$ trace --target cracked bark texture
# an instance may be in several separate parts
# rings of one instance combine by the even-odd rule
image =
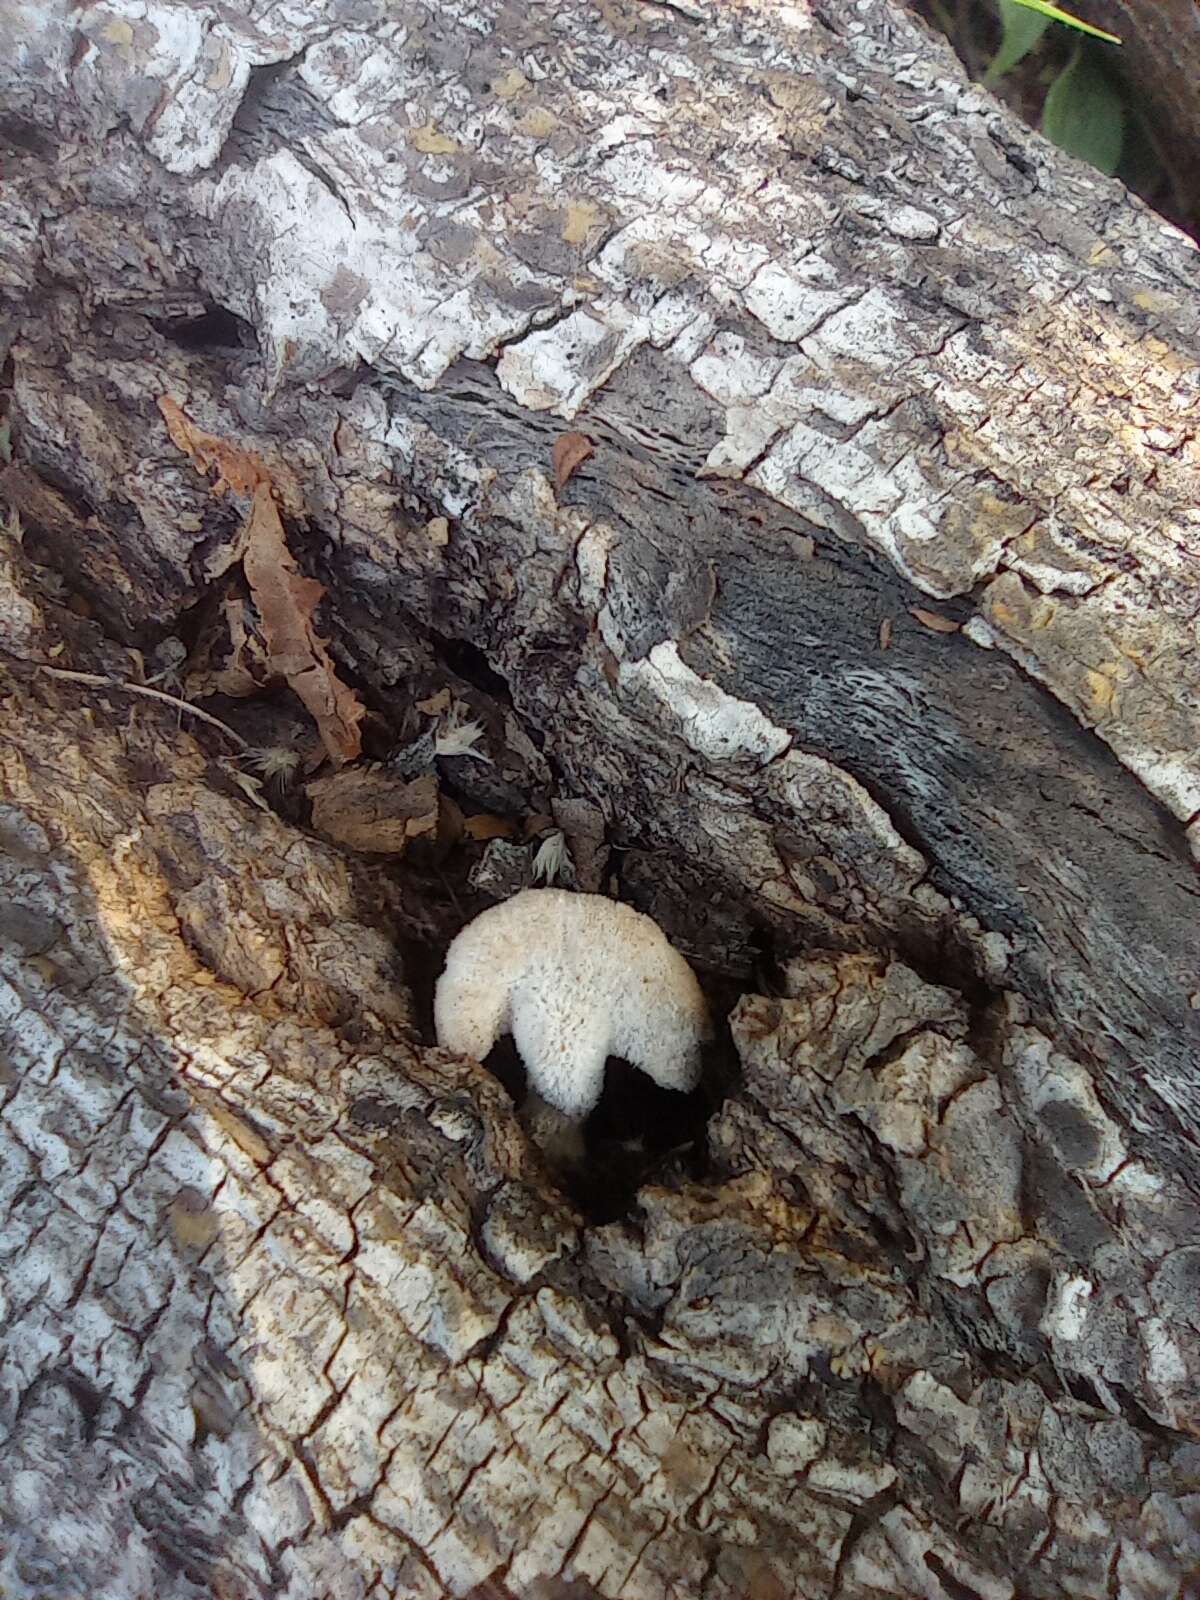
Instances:
[[[418,4],[15,4],[0,14],[5,153],[0,262],[14,454],[2,484],[26,537],[3,551],[0,1161],[0,1584],[10,1595],[687,1597],[1173,1597],[1193,1594],[1200,1565],[1200,1071],[1197,255],[1176,232],[1014,123],[924,31],[891,7]],[[667,1170],[619,1221],[588,1225],[557,1196],[494,1078],[420,1043],[371,874],[246,799],[218,758],[219,738],[116,691],[83,693],[29,668],[38,659],[136,679],[141,651],[219,595],[243,508],[212,496],[166,436],[157,397],[268,461],[302,563],[327,585],[330,645],[382,720],[398,729],[451,668],[473,675],[511,758],[463,777],[493,807],[598,807],[621,854],[622,886],[707,971],[746,990],[730,1021],[742,1075],[709,1124],[704,1180]],[[574,429],[596,449],[556,495],[552,445]],[[783,962],[776,994],[753,993],[763,944]],[[92,619],[58,603],[55,570]]]

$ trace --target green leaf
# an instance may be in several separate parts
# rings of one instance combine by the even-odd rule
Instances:
[[[1063,150],[1088,162],[1106,174],[1114,173],[1119,162],[1124,135],[1125,107],[1121,97],[1088,50],[1077,44],[1071,59],[1047,92],[1042,112],[1042,132]]]
[[[1052,4],[1047,0],[1013,0],[1016,4],[1081,32],[1114,44],[1121,44],[1121,39],[1115,35],[1092,25]]]
[[[1035,47],[1050,24],[1051,18],[1016,0],[999,0],[999,10],[1003,31],[1000,45],[983,78],[984,85],[992,86],[1005,74],[1010,71]]]
[[[1150,199],[1168,182],[1160,149],[1146,125],[1144,114],[1136,100],[1126,105],[1126,122],[1120,162],[1116,172],[1126,186],[1152,203]]]

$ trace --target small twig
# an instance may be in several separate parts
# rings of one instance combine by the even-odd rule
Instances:
[[[111,688],[158,701],[175,707],[219,730],[242,752],[248,748],[247,741],[220,719],[180,697],[151,687],[134,684],[116,677],[57,668],[44,663],[33,663],[40,670],[54,678],[96,687]]]

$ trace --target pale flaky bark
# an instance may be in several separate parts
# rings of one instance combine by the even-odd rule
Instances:
[[[26,4],[0,10],[6,149],[0,242],[13,456],[2,486],[19,515],[2,548],[0,1235],[0,1586],[9,1595],[691,1597],[1184,1596],[1200,1567],[1200,1070],[1197,260],[1186,240],[1014,124],[923,31],[881,2],[852,7],[433,4]],[[406,864],[364,867],[254,802],[219,733],[122,690],[53,677],[36,663],[139,683],[154,645],[204,628],[234,576],[245,498],[213,494],[167,433],[159,398],[267,464],[297,557],[329,590],[322,621],[341,670],[400,743],[418,730],[412,706],[451,681],[486,721],[488,761],[460,760],[456,791],[498,811],[600,817],[622,895],[656,916],[734,1010],[701,1150],[662,1167],[616,1219],[573,1210],[531,1150],[504,1090],[481,1066],[431,1049],[388,932],[421,924]],[[586,433],[594,453],[556,486],[552,448],[565,431]],[[252,735],[253,701],[219,708]]]

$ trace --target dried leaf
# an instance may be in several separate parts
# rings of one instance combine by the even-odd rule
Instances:
[[[570,860],[565,835],[559,830],[554,830],[543,840],[534,856],[532,864],[532,875],[535,883],[555,884],[563,879],[570,865]]]
[[[267,666],[267,659],[261,642],[254,630],[247,604],[240,596],[231,596],[222,601],[222,612],[228,631],[230,646],[230,654],[225,668],[250,671],[256,668],[265,673]]]
[[[416,702],[415,708],[425,714],[438,717],[449,709],[451,702],[451,693],[448,687],[444,687],[425,700]]]
[[[489,840],[499,838],[512,838],[517,828],[512,820],[485,813],[479,813],[465,819],[462,830],[468,838],[475,840]]]
[[[467,708],[457,703],[447,718],[438,728],[435,744],[435,754],[440,757],[470,757],[486,764],[492,764],[492,759],[488,752],[475,748],[486,733],[483,725],[476,721],[464,721],[463,717]]]
[[[300,745],[302,753],[302,768],[305,778],[320,770],[325,763],[327,754],[320,740],[318,739],[307,743],[307,754],[304,753],[305,745]]]
[[[267,782],[280,791],[285,791],[294,783],[303,763],[303,757],[300,752],[285,745],[250,747],[241,753],[241,761],[252,768]]]
[[[215,546],[203,562],[203,572],[205,579],[211,583],[222,577],[243,559],[246,545],[247,524],[244,520],[234,537],[230,540]]]
[[[569,432],[559,437],[553,446],[552,458],[556,487],[561,490],[574,473],[594,452],[594,447],[586,436],[578,432]]]
[[[312,824],[335,842],[357,851],[394,855],[403,854],[411,839],[434,834],[438,825],[439,798],[436,780],[431,773],[405,783],[382,768],[354,768],[306,784],[306,792],[312,802]]]
[[[889,650],[891,642],[893,629],[891,617],[885,617],[879,623],[879,645],[882,650]]]
[[[918,607],[908,607],[910,614],[920,623],[933,631],[945,634],[960,632],[960,624],[940,614]]]
[[[254,495],[262,486],[271,487],[288,514],[296,516],[303,512],[303,497],[294,479],[286,468],[271,469],[257,453],[229,443],[197,427],[178,404],[168,396],[160,396],[157,402],[172,442],[184,452],[201,475],[216,474],[210,489],[217,496],[229,491],[239,495]],[[250,530],[247,518],[232,541],[217,546],[204,561],[204,576],[214,582],[243,559]]]
[[[203,699],[215,694],[242,699],[260,693],[271,674],[263,644],[251,624],[248,603],[239,595],[226,597],[221,603],[220,615],[213,614],[204,626],[193,648],[191,659],[195,663],[184,679],[185,695],[191,699]]]
[[[464,833],[465,825],[464,813],[452,796],[442,792],[439,797],[439,819],[437,833],[438,844],[444,851],[460,843]]]
[[[324,592],[319,582],[301,575],[288,549],[281,520],[269,485],[264,481],[256,488],[247,524],[247,542],[242,566],[262,622],[270,665],[293,689],[314,719],[329,757],[337,763],[354,760],[361,752],[360,722],[366,711],[354,692],[339,679],[332,659],[314,627],[314,611]]]
[[[269,812],[271,808],[263,796],[263,785],[261,780],[248,773],[238,770],[225,762],[225,768],[231,780],[239,789],[256,807],[265,812]]]
[[[443,516],[432,517],[427,523],[425,531],[432,544],[438,547],[445,547],[449,541],[449,526],[448,519]]]
[[[222,494],[229,490],[237,494],[252,494],[262,485],[271,483],[271,476],[263,460],[255,454],[225,441],[196,427],[177,403],[168,396],[160,396],[158,404],[172,442],[185,453],[201,473],[215,472],[217,476],[212,488],[215,494]]]
[[[184,696],[191,700],[202,700],[218,695],[233,699],[251,698],[262,692],[263,685],[251,673],[240,667],[231,666],[212,670],[204,670],[187,673],[183,681]]]

